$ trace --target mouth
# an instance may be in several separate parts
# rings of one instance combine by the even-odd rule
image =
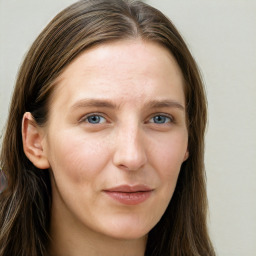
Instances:
[[[137,185],[133,186],[127,185],[124,185],[120,186],[104,190],[102,191],[111,198],[118,202],[122,204],[129,205],[136,205],[144,202],[145,201],[152,195],[153,189],[147,186],[143,185]]]

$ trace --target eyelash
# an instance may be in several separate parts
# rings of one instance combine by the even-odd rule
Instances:
[[[149,122],[149,123],[160,124],[162,125],[172,123],[174,122],[174,120],[172,116],[165,114],[164,114],[158,113],[160,114],[155,114],[154,116],[149,119]],[[154,122],[150,122],[150,120],[157,118],[158,117],[163,118],[166,120],[163,122],[158,123]],[[166,121],[167,120],[169,121]]]
[[[168,124],[170,123],[174,123],[174,121],[173,117],[167,114],[157,113],[159,114],[155,114],[151,117],[150,118],[148,122],[149,123],[157,124],[162,125]],[[93,125],[105,123],[107,121],[105,117],[100,113],[92,113],[87,115],[80,120],[80,122],[85,122]],[[163,119],[164,117],[164,121],[162,122],[156,123],[158,122],[153,122],[155,121],[154,119],[158,117],[159,119],[159,117]],[[91,118],[95,118],[95,117],[99,118],[94,122],[90,122],[89,119]],[[102,120],[103,119],[106,121],[102,122]],[[152,123],[151,120],[154,120]],[[99,122],[96,121],[98,120]]]
[[[105,123],[106,122],[106,118],[100,113],[92,113],[90,114],[89,114],[85,116],[81,119],[80,118],[80,122],[85,122],[91,124],[100,124],[103,122],[96,123],[92,123],[88,121],[88,119],[94,117],[98,117],[102,119],[102,118],[105,119]]]

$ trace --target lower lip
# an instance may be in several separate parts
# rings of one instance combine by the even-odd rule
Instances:
[[[147,200],[151,195],[152,191],[131,192],[124,192],[108,191],[104,191],[106,194],[115,200],[123,204],[130,205],[136,205],[141,203]]]

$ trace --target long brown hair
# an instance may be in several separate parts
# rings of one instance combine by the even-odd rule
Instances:
[[[10,112],[1,150],[1,166],[7,181],[6,189],[0,194],[0,256],[18,255],[23,256],[47,256],[47,246],[50,239],[48,232],[50,218],[51,198],[51,190],[49,174],[47,170],[37,169],[27,158],[24,153],[21,133],[22,117],[25,112],[31,112],[38,125],[44,125],[47,121],[49,102],[54,86],[55,80],[71,62],[82,52],[94,45],[117,40],[128,39],[141,39],[155,42],[167,48],[175,58],[183,74],[189,137],[188,148],[190,156],[182,165],[176,188],[168,208],[157,225],[149,233],[145,255],[156,256],[185,255],[198,256],[215,255],[207,232],[207,201],[205,183],[204,158],[204,135],[207,115],[205,94],[196,63],[179,33],[171,21],[159,11],[148,5],[139,1],[111,0],[82,0],[65,9],[54,18],[36,39],[29,51],[20,69],[10,108]]]

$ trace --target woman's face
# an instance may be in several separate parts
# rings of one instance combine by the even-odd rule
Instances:
[[[188,135],[186,124],[185,103],[182,74],[175,60],[167,50],[156,43],[133,40],[105,44],[89,49],[74,60],[65,70],[59,78],[51,101],[49,119],[44,130],[43,148],[52,171],[52,217],[80,230],[94,232],[115,238],[128,239],[134,239],[143,237],[153,228],[160,219],[169,204],[175,188],[181,165],[188,155],[187,149]]]

